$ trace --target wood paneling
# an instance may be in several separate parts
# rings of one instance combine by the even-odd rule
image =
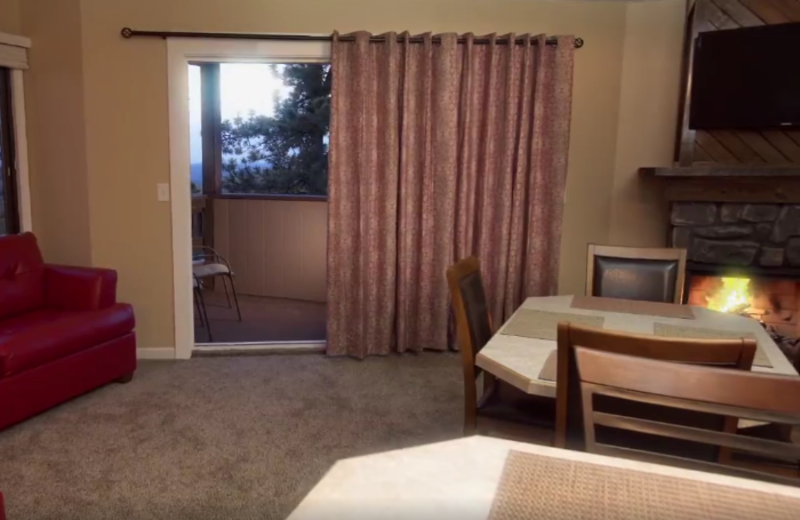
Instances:
[[[215,199],[215,226],[217,251],[229,260],[234,271],[238,292],[244,294],[324,302],[326,298],[327,202],[239,199]]]
[[[697,131],[693,137],[687,127],[682,132],[682,145],[676,158],[682,166],[688,165],[687,156],[692,156],[691,164],[712,162],[719,165],[754,164],[765,163],[769,165],[800,164],[800,131],[794,130],[735,131],[719,130]],[[696,0],[692,19],[695,29],[700,32],[800,21],[800,0]],[[780,49],[776,52],[786,52]]]

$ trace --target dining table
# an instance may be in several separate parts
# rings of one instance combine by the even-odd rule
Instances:
[[[515,520],[520,519],[567,520],[579,519],[631,520],[794,520],[800,510],[800,488],[601,455],[486,437],[474,436],[342,460],[334,465],[289,516],[288,520],[427,520]]]
[[[607,330],[648,335],[672,335],[690,338],[696,330],[695,337],[710,338],[752,337],[757,343],[757,352],[752,371],[797,377],[797,372],[758,320],[750,317],[695,306],[627,301],[615,302],[608,298],[594,298],[582,296],[563,295],[527,298],[476,356],[476,365],[489,373],[529,394],[554,398],[556,394],[555,361],[556,342],[554,329],[558,320],[586,324]]]

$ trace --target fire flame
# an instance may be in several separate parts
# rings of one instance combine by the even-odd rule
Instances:
[[[749,294],[749,288],[750,280],[746,278],[722,277],[722,288],[713,296],[708,300],[708,308],[719,311],[726,312],[730,312],[738,309],[742,310],[747,307],[750,301]]]

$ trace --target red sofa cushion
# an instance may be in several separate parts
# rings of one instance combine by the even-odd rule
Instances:
[[[0,377],[7,377],[95,346],[127,334],[133,330],[135,324],[133,310],[129,304],[116,304],[101,310],[85,312],[68,312],[50,309],[42,309],[0,321]]]
[[[0,320],[27,312],[42,307],[44,303],[44,263],[35,236],[29,232],[23,234],[0,237]]]
[[[70,311],[87,311],[101,309],[116,304],[116,296],[117,274],[114,270],[107,269],[52,265],[48,264],[45,268],[45,307]]]

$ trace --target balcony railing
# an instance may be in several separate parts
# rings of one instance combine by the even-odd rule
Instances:
[[[229,261],[234,272],[238,293],[244,294],[325,302],[326,296],[327,199],[323,197],[282,195],[200,195],[193,197],[193,244],[198,245],[210,245]]]

